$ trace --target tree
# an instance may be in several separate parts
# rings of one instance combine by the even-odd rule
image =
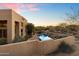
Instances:
[[[33,33],[34,35],[34,31],[35,29],[34,24],[30,23],[29,22],[26,26],[26,34],[32,36]]]
[[[67,13],[66,12],[67,17],[66,20],[69,25],[79,25],[79,9],[77,8],[72,8],[71,6],[71,12]]]

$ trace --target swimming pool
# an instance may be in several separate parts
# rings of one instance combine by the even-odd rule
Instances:
[[[51,38],[46,35],[43,35],[43,34],[39,36],[39,38],[41,41],[45,41],[53,39]]]

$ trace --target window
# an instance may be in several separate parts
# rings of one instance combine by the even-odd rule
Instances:
[[[15,21],[15,36],[19,36],[19,22]]]
[[[2,30],[0,28],[0,38],[2,38]]]
[[[0,27],[7,27],[7,21],[5,20],[0,20]]]
[[[5,28],[3,31],[3,37],[6,38],[7,38],[7,30]]]
[[[21,29],[21,36],[23,36],[23,29]]]
[[[0,38],[7,38],[7,29],[0,29]]]

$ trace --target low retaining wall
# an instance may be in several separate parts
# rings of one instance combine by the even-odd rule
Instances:
[[[23,56],[28,55],[35,55],[36,54],[35,50],[36,52],[35,48],[36,50],[36,45],[34,44],[38,41],[27,41],[29,42],[26,41],[24,42],[16,43],[4,45],[2,46],[0,46],[0,55],[25,55]]]
[[[41,41],[37,44],[40,44],[38,46],[38,50],[40,55],[46,55],[47,54],[55,51],[61,43],[63,41],[71,46],[75,44],[75,38],[72,36],[70,36],[68,37],[55,40],[42,41]]]
[[[54,51],[58,48],[58,45],[62,42],[58,40],[49,40],[47,41],[39,42],[37,47],[38,47],[39,56],[40,55],[45,55]]]
[[[41,41],[34,40],[32,41],[27,41],[16,43],[9,44],[0,46],[0,55],[15,55],[26,56],[39,55],[45,55],[49,53],[53,52],[58,48],[59,44],[63,41],[65,41],[67,44],[72,45],[75,43],[75,38],[72,36],[71,36],[64,38],[55,40]]]

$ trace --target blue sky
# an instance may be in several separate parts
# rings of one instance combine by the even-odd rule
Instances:
[[[54,25],[52,26],[57,25],[62,22],[65,22],[64,18],[66,18],[66,13],[71,13],[71,7],[76,8],[78,8],[79,6],[79,4],[38,4],[38,7],[40,10],[33,12],[31,12],[27,11],[26,13],[24,12],[21,13],[25,15],[24,16],[28,19],[28,21],[33,23],[38,26],[40,25],[45,26],[52,25]]]
[[[13,9],[17,12],[24,16],[28,21],[29,22],[33,23],[34,24],[36,25],[34,26],[46,26],[53,25],[53,26],[65,21],[64,18],[66,17],[66,13],[71,13],[71,7],[75,8],[79,8],[79,4],[75,3],[49,3],[45,4],[47,3],[41,4],[42,3],[37,4],[33,4],[19,3],[20,4],[14,3],[3,3],[5,4],[0,4],[0,8],[9,8]]]

